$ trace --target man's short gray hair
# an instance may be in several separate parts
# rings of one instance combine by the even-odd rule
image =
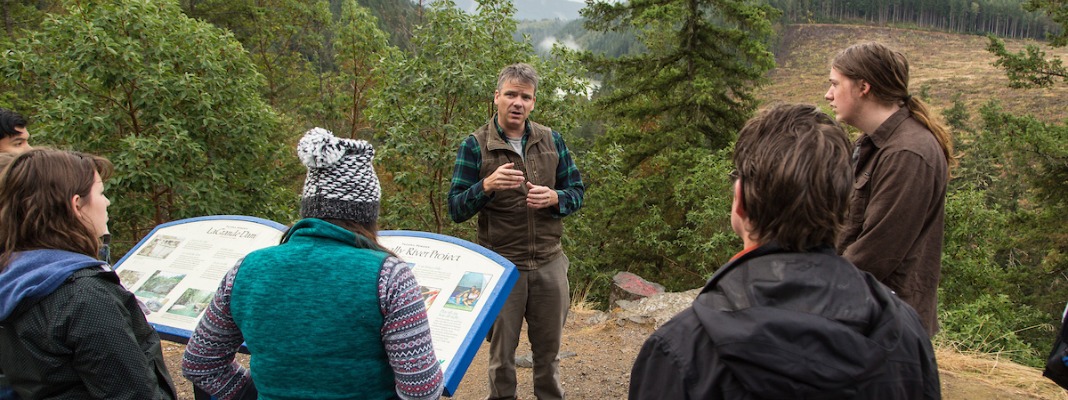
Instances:
[[[516,63],[503,68],[499,74],[496,89],[500,90],[504,83],[508,81],[514,81],[519,83],[532,85],[536,91],[538,84],[538,77],[537,73],[533,67],[526,63]]]

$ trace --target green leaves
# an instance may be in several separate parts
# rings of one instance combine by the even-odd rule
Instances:
[[[937,342],[963,352],[974,352],[1004,356],[1032,367],[1041,368],[1044,364],[1044,349],[1037,350],[1030,346],[1023,340],[1023,336],[1030,334],[1047,338],[1047,348],[1051,331],[1055,332],[1055,327],[1042,323],[1044,315],[1030,307],[1017,304],[1006,294],[983,293],[962,306],[940,313],[939,318],[943,327],[941,332],[936,338]],[[1021,328],[1015,322],[1030,323]]]
[[[352,138],[371,139],[373,128],[367,114],[375,90],[383,86],[386,78],[384,64],[398,56],[398,51],[388,43],[387,37],[375,24],[376,20],[367,9],[360,6],[353,0],[347,0],[342,5],[342,12],[333,30],[336,34],[334,45],[334,62],[337,67],[336,73],[329,74],[332,91],[323,94],[330,97],[329,112],[334,113],[326,119],[342,121],[336,128],[335,134]]]
[[[942,279],[939,294],[943,332],[938,339],[963,349],[987,352],[1005,352],[1016,361],[1037,366],[1040,353],[1047,350],[1050,324],[1058,320],[1068,294],[1067,261],[1063,256],[1068,250],[1068,243],[1061,229],[1068,217],[1065,199],[1068,194],[1068,151],[1068,132],[1063,125],[1043,123],[1030,116],[1020,116],[1005,112],[993,101],[980,108],[981,124],[974,133],[965,126],[967,111],[958,101],[948,112],[947,120],[955,121],[956,136],[963,139],[957,148],[964,154],[947,196]],[[989,293],[1013,293],[1011,297],[993,296]]]
[[[73,3],[66,14],[57,14],[42,24],[41,30],[21,41],[14,52],[6,54],[4,75],[27,87],[34,87],[40,96],[36,103],[35,132],[41,142],[98,154],[112,159],[118,170],[107,188],[113,201],[111,227],[118,249],[123,250],[160,223],[182,218],[216,214],[245,214],[286,222],[294,216],[295,194],[280,183],[295,174],[295,163],[286,146],[288,139],[279,128],[278,118],[256,92],[263,81],[239,43],[228,34],[208,24],[183,16],[175,3],[146,0],[123,0],[79,6]]]
[[[1010,80],[1010,87],[1017,88],[1050,87],[1059,79],[1068,84],[1068,71],[1059,58],[1046,59],[1046,53],[1034,45],[1027,45],[1025,50],[1014,54],[1007,51],[1002,40],[989,34],[989,43],[987,50],[997,57],[994,66],[1005,70],[1006,74]]]
[[[1051,46],[1058,47],[1062,47],[1068,45],[1068,29],[1064,29],[1068,26],[1068,4],[1063,0],[1028,0],[1023,6],[1025,10],[1034,12],[1035,11],[1043,12],[1055,23],[1060,25],[1062,29],[1057,34],[1052,34],[1049,38]]]
[[[1068,211],[1068,126],[1044,123],[1031,116],[1005,113],[994,100],[981,107],[982,126],[958,147],[966,154],[948,197],[943,279],[940,291],[943,313],[939,316],[946,326],[940,339],[966,349],[987,352],[1007,352],[1015,360],[1035,366],[1042,366],[1041,354],[1048,348],[1050,322],[1058,320],[1068,288],[1065,273],[1068,269],[1068,240],[1062,232]],[[1068,74],[1059,58],[1047,59],[1045,53],[1032,44],[1019,53],[1010,53],[1002,40],[990,35],[987,50],[996,57],[993,65],[1005,70],[1012,88],[1045,88],[1056,84],[1059,79],[1068,84]],[[1028,11],[1043,8],[1063,26],[1066,21],[1063,7],[1057,8],[1051,0],[1033,0],[1027,3]],[[967,112],[957,98],[946,119],[959,131],[967,131]],[[1054,46],[1064,46],[1064,35],[1050,43]],[[1014,293],[1013,298],[1003,295],[993,296],[988,293]]]
[[[582,57],[588,68],[604,77],[603,89],[597,96],[598,115],[607,116],[607,130],[597,141],[593,154],[611,163],[609,184],[597,185],[604,167],[590,166],[587,209],[579,219],[583,225],[577,243],[598,243],[585,260],[584,245],[577,250],[584,263],[598,263],[594,269],[631,271],[678,291],[698,286],[733,253],[740,249],[740,241],[729,228],[730,186],[726,175],[730,168],[730,151],[737,132],[759,104],[752,92],[763,83],[765,73],[775,66],[767,44],[773,33],[769,19],[777,17],[775,9],[743,1],[710,1],[642,0],[628,2],[590,2],[583,12],[590,30],[635,34],[647,51],[615,58],[586,53]]]
[[[307,1],[295,0],[205,0],[189,3],[187,11],[191,17],[203,19],[231,32],[247,51],[250,59],[264,79],[264,85],[258,88],[269,105],[286,118],[285,123],[291,130],[298,131],[317,125],[331,125],[323,121],[327,116],[320,112],[328,102],[320,98],[323,84],[321,74],[333,69],[332,56],[329,50],[333,21],[330,5],[326,0]]]

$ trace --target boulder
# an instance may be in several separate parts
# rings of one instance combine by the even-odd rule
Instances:
[[[613,285],[609,295],[609,305],[614,308],[619,300],[632,301],[650,297],[662,293],[666,290],[662,285],[648,281],[635,274],[628,272],[619,272],[613,278]]]
[[[635,301],[620,300],[617,304],[618,308],[612,313],[612,317],[621,327],[628,322],[642,324],[653,324],[654,328],[658,328],[680,312],[690,306],[702,288],[696,288],[688,291],[675,293],[669,292]]]

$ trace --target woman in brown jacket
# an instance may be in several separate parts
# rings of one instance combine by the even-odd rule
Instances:
[[[830,87],[825,95],[840,122],[851,125],[864,133],[855,142],[852,160],[854,172],[854,190],[850,200],[849,218],[836,246],[840,254],[863,270],[870,272],[916,310],[927,332],[933,336],[937,331],[937,296],[944,225],[946,187],[950,168],[955,162],[950,134],[946,128],[934,120],[924,103],[908,91],[909,65],[903,54],[878,43],[871,42],[854,45],[838,53],[832,62],[829,79]]]

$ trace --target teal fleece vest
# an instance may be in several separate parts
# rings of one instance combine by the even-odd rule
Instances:
[[[366,239],[340,227],[317,219],[305,219],[292,226],[283,244],[249,253],[241,264],[232,289],[231,312],[251,352],[250,370],[261,399],[381,399],[395,396],[394,376],[386,356],[381,338],[383,319],[379,305],[377,284],[381,266],[387,253],[355,247],[355,243]]]

